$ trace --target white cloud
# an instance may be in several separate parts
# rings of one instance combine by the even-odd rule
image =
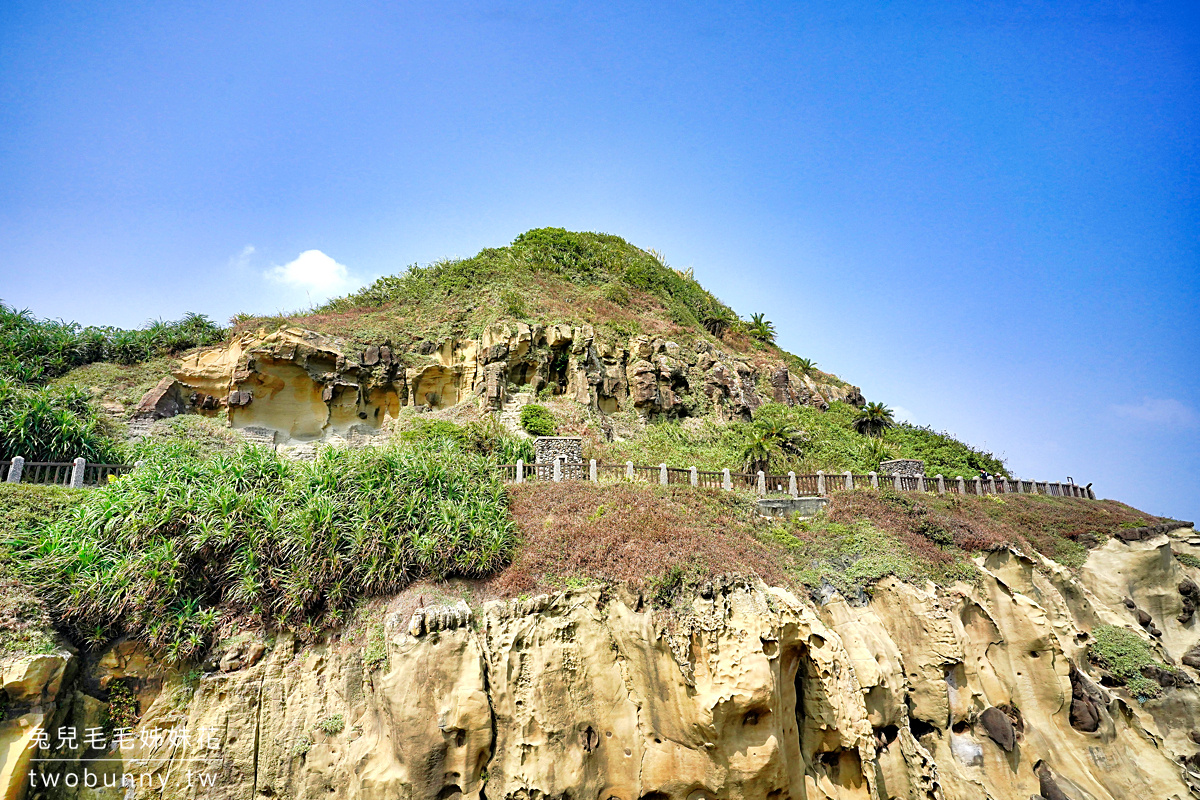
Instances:
[[[263,274],[268,280],[306,291],[315,297],[326,298],[349,291],[361,285],[361,281],[352,276],[345,265],[339,263],[321,251],[313,249],[302,252],[296,259],[281,266],[274,266]]]
[[[230,266],[241,269],[246,269],[249,265],[250,257],[256,252],[256,248],[252,244],[247,244],[239,254],[230,258]]]
[[[905,408],[900,406],[893,406],[892,409],[894,419],[899,422],[907,422],[915,425],[912,412]]]
[[[1193,427],[1200,423],[1200,419],[1195,411],[1175,398],[1152,398],[1146,397],[1139,404],[1117,405],[1110,406],[1112,413],[1119,417],[1160,426],[1185,427]]]

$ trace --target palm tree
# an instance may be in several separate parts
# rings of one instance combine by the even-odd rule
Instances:
[[[883,432],[896,424],[894,419],[892,410],[883,404],[876,402],[870,402],[860,409],[853,422],[854,429],[861,434],[876,437],[882,436]]]
[[[721,338],[725,332],[737,319],[730,309],[722,305],[718,305],[703,313],[701,319],[703,327],[712,335]]]
[[[752,316],[750,321],[747,326],[747,332],[754,338],[760,341],[769,343],[773,342],[776,334],[775,328],[773,324],[765,319],[765,314],[755,312]]]
[[[809,376],[816,370],[817,364],[816,362],[810,359],[802,358],[798,358],[796,364],[798,370],[802,376]]]
[[[764,420],[753,423],[749,437],[741,455],[748,472],[768,471],[771,458],[777,450],[799,455],[807,438],[803,431],[797,427],[781,420]]]
[[[769,465],[773,443],[764,430],[754,430],[741,453],[747,472],[754,473],[760,470],[767,473]]]

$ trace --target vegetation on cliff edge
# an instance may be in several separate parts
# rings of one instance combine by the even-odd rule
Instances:
[[[88,493],[82,502],[50,524],[11,534],[4,545],[27,580],[80,639],[96,644],[122,634],[140,638],[173,661],[195,656],[209,645],[223,615],[251,615],[309,637],[340,618],[360,597],[395,592],[417,577],[484,576],[505,565],[517,542],[504,491],[487,462],[443,440],[435,444],[352,450],[324,448],[313,462],[287,462],[271,452],[249,446],[205,460],[175,457],[168,451],[149,459],[141,469]]]

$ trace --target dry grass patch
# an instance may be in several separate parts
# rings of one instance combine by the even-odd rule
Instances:
[[[555,484],[527,484],[510,489],[511,509],[523,541],[511,565],[491,583],[500,596],[511,597],[588,581],[630,582],[641,588],[666,575],[672,567],[683,568],[694,581],[718,574],[756,575],[778,586],[784,578],[772,549],[753,538],[752,527],[764,524],[755,518],[754,501],[747,496],[715,490],[623,484],[600,487],[574,482]]]
[[[947,561],[946,547],[972,553],[1011,544],[1028,551],[1037,551],[1068,566],[1080,566],[1086,558],[1087,549],[1103,542],[1119,528],[1158,523],[1160,519],[1115,501],[1024,495],[969,497],[858,489],[834,493],[826,511],[829,521],[847,523],[865,518],[908,545],[915,553],[935,564]]]

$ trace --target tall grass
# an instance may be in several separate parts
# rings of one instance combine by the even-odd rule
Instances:
[[[507,563],[517,540],[505,493],[485,459],[444,442],[358,450],[324,448],[313,462],[286,462],[267,450],[245,447],[202,462],[161,452],[138,470],[92,493],[65,518],[39,531],[13,537],[6,544],[32,584],[77,636],[97,644],[120,635],[136,636],[173,661],[199,656],[210,645],[221,617],[250,614],[308,637],[339,620],[358,598],[396,591],[418,577],[485,576]]]
[[[201,314],[187,314],[178,321],[154,320],[136,331],[109,327],[86,327],[58,320],[39,320],[27,310],[18,310],[0,301],[0,375],[18,383],[40,384],[65,373],[75,367],[94,362],[108,361],[123,364],[133,364],[159,356],[173,354],[198,346],[218,343],[224,339],[226,331]]]
[[[88,392],[73,387],[21,386],[0,376],[0,461],[20,456],[33,461],[68,461],[80,456],[92,462],[110,462],[120,459],[124,449],[110,437],[108,428],[92,405]]]

